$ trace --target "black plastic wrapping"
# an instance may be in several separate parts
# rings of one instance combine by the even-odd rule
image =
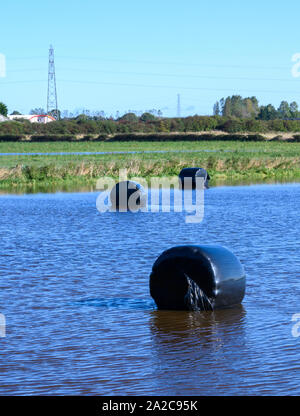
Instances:
[[[110,199],[113,209],[125,211],[129,210],[134,211],[138,210],[146,205],[146,194],[144,188],[138,183],[133,181],[127,180],[128,181],[123,181],[116,184],[112,189],[110,195]]]
[[[155,262],[150,277],[150,293],[156,304],[158,309],[181,310],[212,310],[229,307],[241,303],[245,293],[245,287],[246,281],[244,269],[237,257],[228,249],[218,245],[208,246],[198,246],[178,246],[167,250],[161,254]]]
[[[193,190],[196,186],[196,178],[203,178],[204,180],[204,188],[208,188],[209,187],[209,183],[210,177],[207,171],[203,168],[196,167],[192,167],[190,168],[184,168],[180,171],[179,176],[179,181],[182,188],[182,189],[191,187]],[[186,178],[190,178],[189,180],[185,180]]]

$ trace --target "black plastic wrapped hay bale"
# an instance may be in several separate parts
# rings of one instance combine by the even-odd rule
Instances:
[[[132,181],[128,180],[117,183],[112,189],[110,193],[110,199],[113,209],[122,211],[126,211],[130,210],[132,211],[136,211],[145,206],[146,206],[146,194],[144,189],[139,183]]]
[[[182,188],[182,189],[186,188],[190,188],[194,189],[196,186],[196,178],[203,178],[204,180],[204,188],[208,188],[210,177],[208,173],[204,168],[194,167],[192,168],[184,168],[180,171],[179,176],[179,181]]]
[[[243,267],[240,262],[234,254],[226,248],[216,245],[214,246],[178,246],[167,250],[161,254],[155,262],[150,277],[150,293],[156,304],[158,309],[181,310],[212,310],[229,307],[241,303],[245,293],[245,273]]]

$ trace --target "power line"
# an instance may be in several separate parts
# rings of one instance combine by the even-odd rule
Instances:
[[[209,91],[232,91],[232,88],[210,88],[196,87],[176,86],[164,85],[142,84],[120,83],[108,82],[88,81],[66,80],[59,80],[59,82],[70,83],[90,85],[106,85],[119,86],[132,87],[159,88],[182,89],[190,90]],[[255,90],[255,93],[259,92],[266,93],[295,94],[295,91],[263,90]],[[237,89],[235,90],[238,91],[249,92],[253,93],[253,90]]]
[[[139,63],[143,64],[166,65],[194,66],[199,67],[199,66],[204,67],[210,67],[233,68],[239,68],[262,69],[274,69],[283,70],[288,69],[291,67],[272,66],[268,66],[244,65],[235,65],[213,64],[183,62],[150,61],[146,60],[132,60],[112,58],[94,57],[81,57],[75,56],[77,57],[67,56],[58,56],[59,59],[85,60],[101,61],[116,62]]]
[[[59,84],[66,83],[78,84],[89,85],[101,85],[122,86],[127,87],[150,88],[155,88],[180,89],[190,90],[207,91],[217,91],[221,92],[232,91],[234,90],[231,88],[216,88],[198,87],[194,86],[190,87],[186,86],[170,85],[163,85],[145,84],[123,83],[98,81],[96,81],[68,80],[58,79]],[[235,95],[239,92],[250,93],[254,94],[259,93],[291,94],[295,94],[295,90],[291,91],[285,90],[256,90],[258,89],[253,90],[240,88],[235,88]],[[25,80],[21,81],[6,81],[4,82],[0,81],[1,85],[33,83],[48,82],[45,80]]]
[[[114,74],[118,75],[120,74],[129,75],[154,76],[159,76],[181,78],[187,78],[210,79],[230,80],[251,81],[255,81],[288,82],[296,82],[295,78],[291,79],[275,78],[263,78],[241,77],[236,77],[232,76],[228,77],[217,76],[203,75],[194,75],[188,74],[184,75],[180,74],[158,73],[146,72],[117,71],[99,70],[82,69],[78,68],[79,69],[73,68],[60,68],[60,72],[65,71],[70,72],[74,71],[75,72],[82,72],[97,73]],[[19,69],[17,70],[11,70],[10,73],[17,73],[26,71],[27,72],[41,72],[45,69]]]
[[[291,91],[275,90],[254,90],[235,88],[234,93],[232,88],[220,88],[192,87],[173,85],[163,85],[143,84],[123,83],[95,81],[68,80],[58,79],[58,84],[67,83],[73,84],[94,85],[106,85],[126,87],[151,88],[181,89],[187,90],[206,91],[216,91],[222,92],[231,91],[232,93],[237,94],[241,92],[253,94],[261,93],[290,94],[295,94],[295,90]],[[0,85],[19,84],[32,83],[47,82],[47,80],[25,80],[23,81],[10,81],[4,82],[0,81]]]
[[[238,65],[210,64],[202,63],[180,62],[153,61],[143,60],[132,60],[115,58],[95,57],[88,57],[70,56],[64,55],[66,56],[56,56],[57,59],[76,60],[102,61],[111,62],[137,63],[145,64],[164,65],[172,65],[187,66],[204,67],[229,68],[247,68],[252,69],[283,70],[290,69],[290,66],[267,66],[247,65],[249,64],[242,65]],[[12,60],[18,61],[46,59],[44,56],[32,56],[30,57],[7,57],[7,61]]]
[[[31,80],[15,81],[10,81],[4,82],[0,81],[0,85],[18,84],[35,83],[45,83],[48,81],[45,79],[43,80]]]

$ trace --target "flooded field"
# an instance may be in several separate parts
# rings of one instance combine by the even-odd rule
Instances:
[[[299,217],[300,184],[280,184],[210,188],[205,193],[205,217],[201,223],[186,224],[184,212],[99,213],[96,208],[97,192],[45,193],[0,196],[0,236],[1,240],[0,269],[1,279],[0,312],[5,318],[5,337],[0,337],[0,394],[5,395],[209,395],[300,395],[299,339],[292,316],[300,312],[299,301],[300,258],[299,253],[300,222]],[[212,312],[158,311],[149,293],[149,277],[154,261],[167,248],[184,244],[218,244],[228,247],[240,260],[245,268],[247,281],[245,297],[241,306]]]

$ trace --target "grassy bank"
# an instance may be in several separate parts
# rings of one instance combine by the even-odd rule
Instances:
[[[4,142],[0,143],[0,153],[49,152],[110,152],[125,151],[134,152],[165,151],[166,153],[108,154],[96,155],[70,155],[16,156],[12,155],[0,156],[0,188],[7,189],[23,186],[29,187],[63,185],[78,187],[85,186],[93,187],[99,177],[104,176],[118,177],[120,169],[127,169],[129,177],[140,176],[148,178],[152,176],[176,176],[183,167],[192,166],[202,166],[208,170],[212,178],[212,184],[223,182],[229,183],[246,182],[257,182],[300,179],[300,143],[264,142],[251,143],[253,142],[217,141],[188,142],[182,141],[176,142],[84,142],[74,143],[58,142],[36,143],[28,142],[8,143]]]

